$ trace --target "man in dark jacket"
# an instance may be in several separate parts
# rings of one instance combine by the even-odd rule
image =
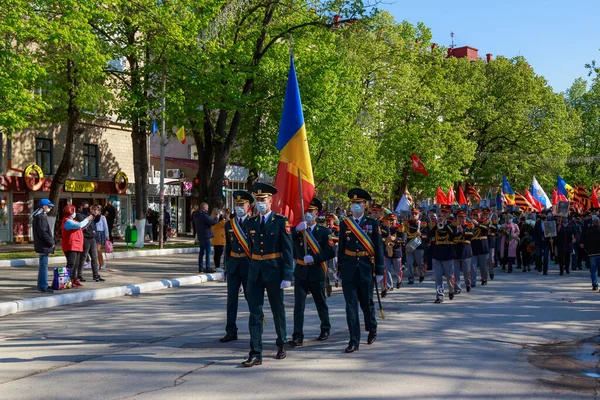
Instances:
[[[569,270],[571,255],[573,248],[573,243],[576,243],[576,232],[574,227],[570,221],[565,217],[559,219],[557,229],[557,236],[555,239],[560,270],[559,275],[563,275],[564,273],[569,274]]]
[[[548,267],[548,262],[550,250],[550,239],[545,237],[544,230],[544,225],[547,221],[547,217],[545,214],[539,215],[536,218],[536,222],[533,231],[532,238],[535,242],[536,254],[535,260],[536,264],[536,268],[538,272],[542,272],[543,269],[543,275],[547,275]]]
[[[211,273],[215,271],[210,268],[211,243],[210,239],[215,236],[212,230],[212,226],[216,224],[219,220],[217,216],[208,216],[208,204],[203,202],[200,206],[200,209],[194,215],[194,224],[195,226],[197,239],[200,247],[198,263],[199,273],[207,272]],[[206,257],[206,268],[203,266],[203,257]]]
[[[80,282],[86,282],[82,275],[83,268],[86,262],[87,256],[89,254],[91,259],[91,263],[93,275],[93,280],[96,282],[101,282],[106,281],[98,275],[99,266],[96,242],[95,238],[96,232],[96,224],[92,222],[86,226],[83,230],[84,241],[83,252],[80,257],[80,260],[76,276]],[[76,221],[82,221],[90,216],[90,203],[84,200],[80,203],[80,207],[76,217]]]
[[[105,216],[107,223],[109,231],[109,237],[111,242],[115,241],[112,234],[113,230],[114,222],[116,218],[116,210],[114,206],[113,205],[113,201],[109,199],[107,206],[104,208],[103,213]]]
[[[592,290],[597,291],[598,289],[598,271],[600,264],[600,219],[595,215],[592,216],[591,226],[584,232],[581,242],[581,246],[589,257],[590,263],[590,272],[592,283]]]
[[[39,263],[37,287],[40,292],[52,293],[53,289],[48,286],[48,260],[49,254],[54,254],[55,243],[53,231],[48,222],[47,218],[47,214],[54,205],[46,198],[42,198],[39,203],[39,208],[34,212],[33,219],[33,232],[35,252],[39,254]]]

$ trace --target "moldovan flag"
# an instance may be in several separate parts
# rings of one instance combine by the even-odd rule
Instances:
[[[558,197],[559,201],[569,201],[573,199],[574,197],[575,192],[573,188],[573,187],[568,184],[559,176],[557,178],[557,187]]]
[[[186,139],[184,125],[177,130],[176,135],[179,141],[183,144],[187,143],[186,142]]]
[[[503,176],[502,191],[502,193],[504,196],[508,205],[516,205],[515,202],[515,193],[514,191],[508,182],[505,176]]]
[[[280,158],[274,184],[278,192],[273,199],[273,210],[288,217],[293,227],[301,222],[303,213],[307,210],[315,192],[313,173],[303,115],[299,89],[294,64],[293,57],[290,57],[290,67],[281,121],[278,135],[277,148],[280,152]],[[304,210],[302,210],[300,199],[299,175],[301,179],[302,193],[304,204]]]

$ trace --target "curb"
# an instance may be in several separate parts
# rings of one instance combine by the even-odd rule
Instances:
[[[178,278],[114,287],[56,295],[0,303],[0,317],[16,313],[54,307],[79,303],[96,300],[101,300],[131,295],[137,295],[143,293],[189,285],[205,283],[209,281],[219,281],[224,279],[223,273],[213,273],[215,274],[197,275],[189,276]]]
[[[187,248],[161,249],[145,250],[137,250],[112,253],[112,256],[106,258],[109,260],[136,257],[158,256],[165,255],[199,253],[199,247],[189,247]],[[4,260],[0,260],[0,267],[39,266],[39,258],[28,258],[26,259]],[[62,256],[56,256],[48,258],[48,265],[56,265],[65,264],[65,258]]]

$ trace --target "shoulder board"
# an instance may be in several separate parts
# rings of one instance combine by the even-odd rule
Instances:
[[[276,213],[273,213],[272,217],[278,219],[286,219],[287,221],[287,217],[284,216],[284,215]]]
[[[252,221],[259,221],[259,217],[258,215],[256,216],[251,217],[247,220]]]

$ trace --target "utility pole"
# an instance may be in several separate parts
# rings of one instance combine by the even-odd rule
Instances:
[[[451,37],[451,44],[450,48],[453,49],[455,47],[454,42],[454,32],[451,31],[450,35]]]
[[[162,90],[162,119],[160,147],[161,160],[160,183],[159,220],[159,248],[163,250],[164,242],[164,203],[165,181],[164,183],[165,171],[165,157],[166,135],[166,78],[165,67],[163,63]]]

